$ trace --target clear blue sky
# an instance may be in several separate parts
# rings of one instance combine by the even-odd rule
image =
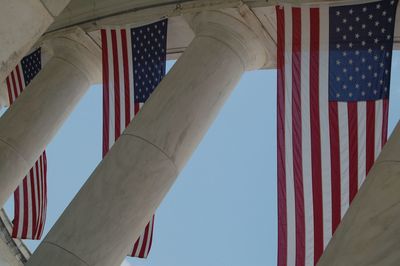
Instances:
[[[276,158],[276,70],[260,70],[246,73],[228,100],[214,123],[157,211],[152,251],[147,260],[128,258],[123,265],[148,266],[257,266],[276,265],[277,233]],[[46,234],[88,177],[101,160],[102,94],[100,85],[91,87],[82,100],[47,148],[48,166],[48,217],[44,233]],[[389,125],[390,132],[400,116],[400,78],[397,72],[400,66],[400,54],[395,52],[393,63]],[[37,247],[39,241],[25,241],[32,251]],[[6,208],[9,216],[13,216],[12,201],[8,201]]]

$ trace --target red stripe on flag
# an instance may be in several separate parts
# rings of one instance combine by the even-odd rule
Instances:
[[[296,266],[302,266],[305,262],[305,228],[304,205],[303,179],[302,172],[302,138],[301,105],[301,22],[301,8],[292,8],[292,26],[293,30],[292,45],[292,127],[293,141],[292,139],[293,147],[293,168],[295,191],[295,207],[296,229]]]
[[[285,77],[284,54],[285,40],[284,35],[285,31],[284,10],[282,7],[276,6],[277,18],[277,37],[278,41],[277,52],[277,83],[278,87],[277,94],[277,150],[277,163],[278,185],[278,230],[278,266],[287,266],[287,216],[286,193],[286,181],[285,158]]]
[[[154,225],[155,215],[153,215],[152,219],[152,223],[150,235],[150,241],[148,249],[148,253],[149,252],[152,246],[153,237]]]
[[[112,49],[113,55],[113,59],[114,81],[114,92],[115,102],[114,109],[115,115],[115,140],[116,142],[121,133],[120,122],[120,93],[119,68],[118,47],[116,38],[116,30],[111,30]]]
[[[23,181],[23,200],[24,204],[23,208],[24,210],[23,225],[22,234],[22,238],[27,238],[28,222],[29,213],[28,206],[28,195],[27,176],[26,176]]]
[[[9,100],[10,106],[13,104],[14,100],[12,96],[12,93],[10,81],[9,75],[6,79],[6,81],[8,93]]]
[[[109,109],[109,69],[108,54],[107,39],[106,30],[102,29],[101,32],[102,47],[102,51],[103,83],[103,145],[102,154],[104,158],[109,149],[109,128],[110,130],[109,119],[110,112]]]
[[[355,196],[358,190],[358,159],[359,155],[358,154],[358,119],[357,102],[347,102],[348,114],[348,121],[349,155],[349,203],[351,203]]]
[[[13,229],[12,236],[13,238],[17,238],[18,236],[19,227],[20,213],[19,215],[20,209],[20,192],[21,186],[19,186],[14,192],[14,212]]]
[[[31,168],[29,178],[30,178],[31,188],[30,187],[31,193],[31,197],[32,215],[32,226],[31,230],[32,234],[32,238],[34,238],[36,230],[37,230],[37,226],[36,222],[37,222],[36,203],[36,193],[34,175],[35,165],[37,168],[37,161],[34,166],[34,167]],[[37,170],[36,173],[37,175]]]
[[[311,8],[310,11],[310,70],[310,111],[311,133],[311,153],[312,175],[313,207],[314,240],[314,263],[316,264],[322,254],[324,246],[323,239],[323,221],[322,188],[321,150],[320,122],[319,89],[319,48],[320,30],[319,25],[320,21],[319,10],[318,8]]]
[[[149,227],[150,223],[149,222],[145,228],[145,231],[144,232],[142,245],[139,255],[140,258],[145,258],[146,256],[145,257],[147,243],[149,231]]]
[[[19,86],[20,92],[21,94],[25,86],[23,85],[26,85],[22,83],[21,73],[20,69],[18,64],[16,67],[17,78]]]
[[[382,143],[381,141],[382,149],[385,144],[386,144],[388,135],[388,119],[389,103],[389,99],[383,99],[383,115],[382,132]]]
[[[122,51],[123,61],[124,81],[125,89],[124,87],[125,98],[124,96],[125,104],[125,126],[126,128],[129,124],[131,120],[130,113],[130,85],[133,85],[129,83],[129,75],[133,73],[129,73],[128,54],[126,30],[122,28],[121,33]]]
[[[337,102],[329,102],[329,125],[330,137],[331,175],[331,189],[332,211],[332,234],[334,233],[341,220],[341,177],[340,154],[340,148],[339,144],[340,142],[339,138],[338,115],[338,106]]]
[[[41,162],[42,160],[42,156],[40,156],[38,161],[37,161],[35,165],[36,167],[36,174],[37,178],[36,185],[36,193],[35,193],[37,198],[38,206],[39,213],[38,214],[37,229],[35,229],[35,239],[39,239],[40,233],[42,229],[42,212],[43,208],[42,197],[42,190],[41,186],[42,174],[42,166]]]
[[[19,95],[19,93],[17,89],[15,78],[14,73],[14,71],[12,71],[11,74],[11,78],[14,91],[14,100],[16,100]]]
[[[375,145],[375,101],[367,101],[366,122],[366,175],[368,175],[368,173],[372,166],[374,162],[375,155],[374,151]]]

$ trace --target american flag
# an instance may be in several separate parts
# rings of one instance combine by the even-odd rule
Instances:
[[[14,216],[12,237],[24,239],[40,239],[42,235],[46,218],[47,202],[47,165],[45,150],[30,170],[14,193]],[[6,82],[10,105],[12,105],[17,98],[41,69],[41,50],[40,48],[23,58],[7,77]]]
[[[140,109],[166,73],[166,50],[167,28],[167,20],[163,20],[158,22],[135,28],[109,28],[101,30],[102,41],[103,65],[103,158]],[[128,255],[135,257],[146,258],[151,248],[153,232],[154,219],[154,214],[144,231],[134,244],[132,249]]]
[[[394,26],[397,1],[386,0],[357,5],[337,6],[321,5],[317,7],[296,7],[285,5],[276,7],[278,46],[277,55],[278,91],[277,130],[278,140],[278,265],[315,265],[323,252],[381,150],[387,139],[388,111],[388,103]]]

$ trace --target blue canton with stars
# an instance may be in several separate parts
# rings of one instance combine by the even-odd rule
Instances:
[[[396,8],[397,4],[397,0],[386,0],[382,1],[364,4],[335,7],[331,7],[329,11],[330,26],[329,27],[329,43],[330,47],[329,58],[329,99],[332,101],[357,101],[376,100],[390,97],[389,96],[391,62]]]
[[[25,56],[21,61],[22,71],[24,77],[25,85],[26,87],[37,74],[41,69],[41,49],[39,48],[27,56]]]
[[[135,97],[134,101],[137,103],[144,103],[164,76],[166,71],[166,51],[167,29],[167,20],[163,20],[148,25],[131,29],[134,80],[134,91]]]

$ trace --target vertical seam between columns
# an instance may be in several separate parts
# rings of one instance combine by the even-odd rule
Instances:
[[[240,54],[235,51],[229,44],[217,38],[213,37],[209,35],[206,35],[200,34],[196,36],[196,38],[200,37],[213,39],[214,40],[220,43],[221,43],[226,46],[239,58],[242,63],[243,69],[246,70],[246,64],[243,59],[240,55]]]
[[[122,135],[134,137],[139,139],[149,144],[158,150],[171,162],[175,169],[176,175],[180,174],[179,173],[178,168],[175,163],[169,155],[162,149],[153,143],[144,138],[140,136],[128,133],[122,133]]]
[[[44,243],[55,246],[56,247],[62,250],[75,257],[80,261],[89,266],[90,264],[85,261],[78,256],[72,252],[66,249],[61,246],[60,246],[55,243],[48,241],[43,241],[43,243]]]

